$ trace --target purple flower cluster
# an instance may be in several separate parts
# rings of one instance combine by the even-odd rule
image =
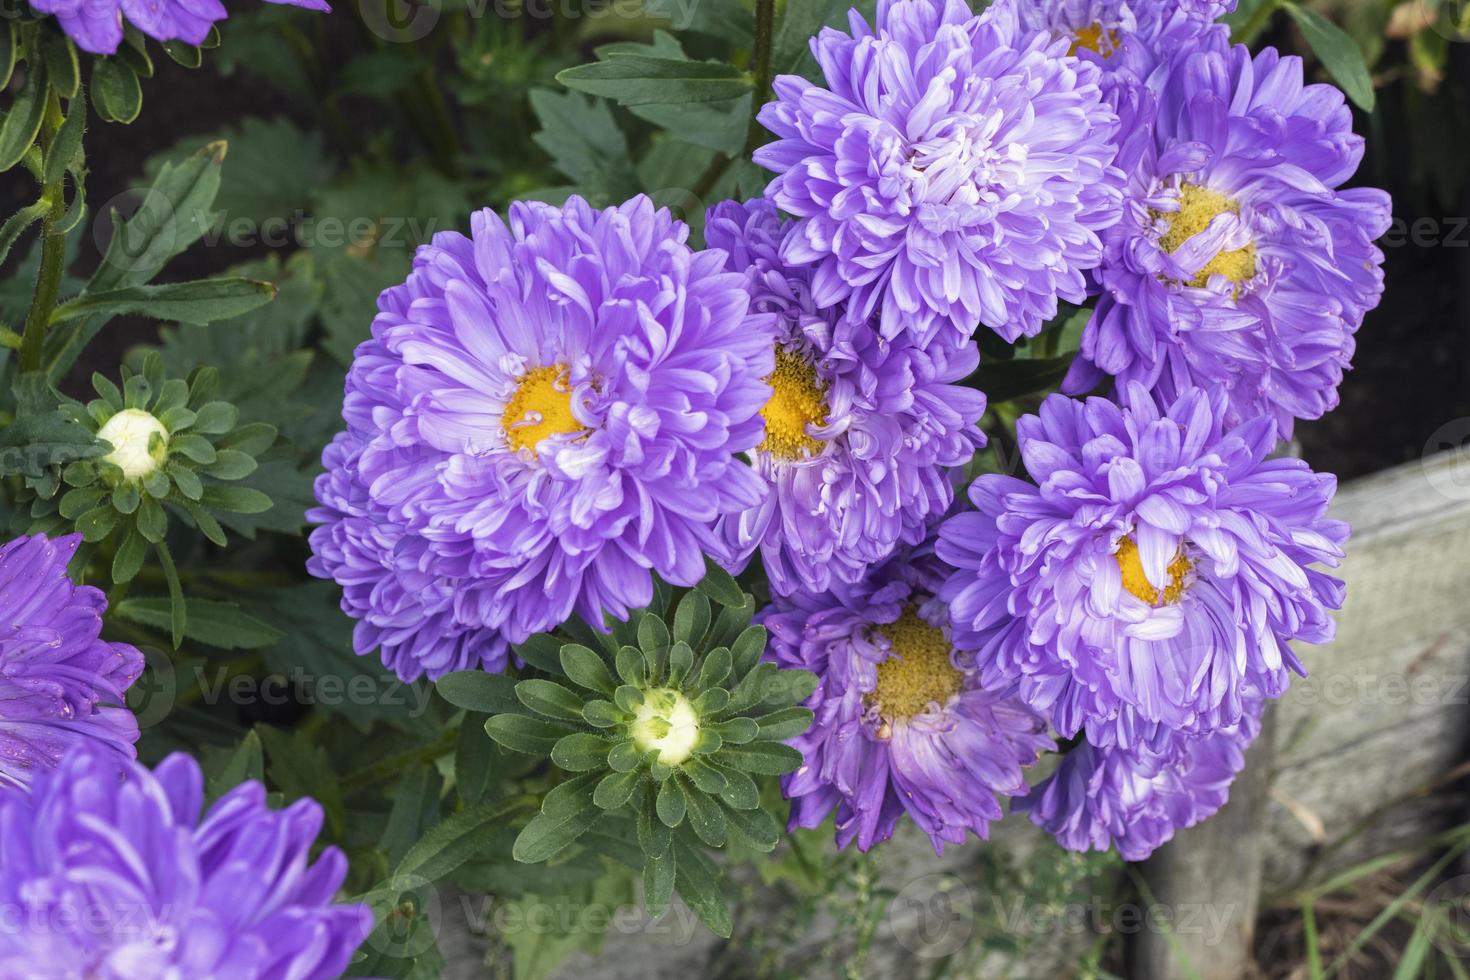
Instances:
[[[221,0],[30,0],[30,6],[37,11],[55,16],[64,31],[80,49],[94,54],[113,55],[122,41],[124,21],[156,41],[182,41],[196,46],[204,42],[215,25],[227,18],[228,12]],[[330,12],[330,6],[323,0],[267,0],[267,2],[285,4],[322,12]]]
[[[945,843],[960,844],[970,832],[986,839],[990,822],[1002,818],[1001,799],[1026,792],[1023,770],[1036,762],[1041,752],[1054,748],[1042,718],[1014,695],[984,686],[980,671],[955,665],[945,604],[934,597],[949,570],[934,556],[931,544],[900,551],[855,586],[838,585],[826,594],[805,593],[778,599],[761,617],[772,637],[768,656],[779,665],[815,671],[820,683],[808,702],[816,716],[811,730],[789,743],[804,754],[805,766],[783,779],[783,791],[792,801],[791,826],[817,828],[836,810],[837,843],[866,850],[891,836],[900,817],[907,813],[941,852]]]
[[[1068,56],[1071,41],[1047,32],[1024,29],[1013,6],[997,6],[978,18],[963,0],[879,0],[875,27],[853,11],[848,34],[825,28],[811,45],[826,82],[823,87],[791,75],[775,80],[776,100],[764,107],[759,119],[778,139],[756,151],[755,161],[777,173],[766,196],[799,220],[781,248],[786,263],[812,267],[811,292],[819,308],[844,303],[847,317],[862,323],[876,315],[888,340],[906,331],[925,345],[940,337],[964,344],[982,322],[1009,340],[1036,333],[1057,311],[1058,298],[1080,303],[1086,296],[1085,272],[1101,258],[1099,232],[1118,220],[1122,175],[1115,167],[1117,118],[1103,97],[1097,66]]]
[[[685,227],[643,197],[600,211],[576,197],[560,208],[538,203],[512,205],[509,227],[489,210],[473,216],[471,237],[444,232],[418,251],[408,282],[383,292],[371,339],[357,350],[342,409],[348,427],[326,452],[327,471],[318,482],[310,571],[344,586],[343,609],[359,620],[355,641],[360,654],[381,646],[384,663],[406,680],[477,667],[501,670],[511,645],[578,615],[595,627],[651,602],[654,572],[670,583],[693,586],[706,571],[702,554],[717,554],[714,521],[757,504],[765,487],[736,455],[760,444],[775,349],[767,318],[750,317],[743,276],[724,271],[724,253],[691,251]]]
[[[7,925],[0,933],[0,977],[94,977],[106,980],[161,980],[172,977],[323,980],[339,977],[374,924],[370,909],[361,905],[331,904],[347,873],[344,854],[329,847],[312,863],[309,855],[322,823],[321,807],[305,798],[278,812],[266,808],[264,787],[252,781],[233,789],[206,810],[200,766],[182,753],[169,757],[153,771],[112,754],[83,749],[68,753],[56,770],[38,774],[30,793],[0,789],[0,907]]]
[[[1300,59],[1268,49],[1255,56],[1212,31],[1178,52],[1149,79],[1137,138],[1125,141],[1118,161],[1129,177],[1121,220],[1104,234],[1105,250],[1096,277],[1102,291],[1064,390],[1080,394],[1111,374],[1121,386],[1138,381],[1168,401],[1192,386],[1220,385],[1228,394],[1226,423],[1235,425],[1269,413],[1284,438],[1290,437],[1295,419],[1316,419],[1337,405],[1337,388],[1354,350],[1353,334],[1383,292],[1382,253],[1372,242],[1390,227],[1390,201],[1384,192],[1368,188],[1340,189],[1362,160],[1363,140],[1351,131],[1352,117],[1340,91],[1328,85],[1304,85]]]
[[[105,599],[98,589],[73,585],[66,570],[81,541],[80,534],[52,540],[40,535],[16,539],[0,547],[0,787],[27,787],[38,774],[53,767],[70,748],[84,743],[106,748],[120,758],[133,756],[139,733],[137,722],[124,705],[124,693],[142,673],[145,659],[134,646],[100,640]]]
[[[753,466],[771,488],[758,504],[720,519],[720,531],[736,565],[758,548],[773,592],[825,591],[836,582],[855,584],[872,564],[886,559],[899,544],[919,545],[931,519],[947,510],[955,497],[951,468],[966,464],[985,440],[977,425],[987,405],[983,393],[957,384],[974,370],[980,357],[972,340],[956,350],[944,345],[920,346],[906,333],[885,342],[873,327],[815,307],[808,270],[787,267],[780,258],[781,245],[790,228],[768,202],[725,203],[713,209],[705,226],[708,243],[729,253],[728,268],[744,272],[755,312],[775,321],[775,370],[769,379],[774,393],[762,412],[767,434],[753,454]]]
[[[1189,389],[1162,410],[1136,382],[1122,391],[1122,404],[1095,397],[1082,402],[1056,395],[1016,425],[1023,462],[1034,483],[999,475],[980,476],[970,490],[975,511],[954,515],[940,528],[937,554],[956,568],[939,593],[950,606],[955,643],[989,686],[1017,683],[1024,701],[1042,711],[1065,737],[1085,732],[1100,793],[1116,791],[1129,799],[1129,781],[1096,772],[1143,772],[1178,751],[1209,753],[1179,743],[1246,731],[1253,707],[1284,692],[1292,672],[1304,672],[1288,641],[1325,642],[1334,634],[1329,610],[1342,606],[1343,584],[1319,568],[1338,564],[1349,528],[1325,516],[1336,479],[1313,473],[1301,460],[1271,457],[1278,435],[1269,416],[1225,430],[1225,392]],[[1037,815],[1053,827],[1055,803]],[[1181,766],[1159,764],[1177,776]]]

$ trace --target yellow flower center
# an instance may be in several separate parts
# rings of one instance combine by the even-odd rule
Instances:
[[[923,713],[932,702],[943,706],[961,690],[963,677],[950,660],[951,646],[941,629],[925,622],[911,606],[895,622],[878,627],[878,632],[890,642],[891,650],[889,657],[877,665],[877,681],[875,690],[865,698],[870,707],[876,707],[882,722],[878,731],[879,738],[891,737],[893,724]]]
[[[1181,187],[1178,212],[1154,212],[1155,216],[1165,219],[1168,226],[1160,241],[1161,248],[1172,254],[1193,236],[1206,229],[1214,218],[1225,212],[1239,214],[1240,207],[1238,203],[1218,192],[1196,185],[1186,184]],[[1196,287],[1204,287],[1212,275],[1221,275],[1237,285],[1245,283],[1256,274],[1256,252],[1253,244],[1248,244],[1241,249],[1220,252],[1195,275],[1189,284]]]
[[[1178,553],[1168,567],[1169,582],[1161,594],[1150,582],[1144,572],[1136,543],[1131,537],[1125,537],[1119,541],[1118,548],[1114,555],[1120,570],[1124,589],[1137,598],[1150,605],[1156,607],[1177,603],[1183,595],[1186,585],[1185,579],[1193,564],[1182,552]]]
[[[824,444],[807,433],[808,425],[821,425],[826,421],[829,410],[826,400],[826,386],[818,380],[814,366],[800,353],[778,344],[775,350],[775,371],[765,380],[773,389],[773,394],[760,413],[765,423],[765,438],[757,449],[779,459],[792,460],[811,457],[821,452]]]
[[[1069,53],[1075,57],[1081,49],[1088,49],[1108,59],[1116,50],[1119,44],[1117,32],[1104,28],[1098,21],[1074,31],[1074,40]]]
[[[567,381],[567,369],[564,364],[534,368],[523,375],[514,394],[506,405],[502,417],[502,426],[508,442],[514,451],[529,449],[534,452],[544,438],[555,434],[570,434],[586,431],[586,427],[575,418],[572,409],[572,391]]]

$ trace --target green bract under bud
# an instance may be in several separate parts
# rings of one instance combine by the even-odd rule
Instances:
[[[692,755],[700,733],[699,718],[689,700],[679,690],[659,689],[645,692],[644,701],[635,711],[630,730],[634,742],[641,751],[657,751],[657,761],[667,766],[680,765]]]
[[[669,586],[657,582],[653,604],[601,632],[572,621],[554,635],[537,635],[515,649],[527,668],[520,679],[477,671],[447,675],[437,683],[439,694],[461,708],[492,715],[484,729],[506,749],[547,758],[567,775],[545,794],[540,813],[518,834],[513,856],[527,863],[548,861],[598,826],[615,835],[634,829],[643,857],[645,903],[653,916],[663,913],[676,889],[712,930],[728,937],[732,925],[718,889],[719,869],[704,852],[731,843],[768,852],[780,841],[780,821],[764,807],[761,782],[794,771],[803,763],[800,753],[783,743],[807,730],[813,714],[800,703],[812,693],[817,679],[808,671],[783,669],[764,659],[767,630],[750,624],[755,604],[727,573],[707,561],[707,577],[675,603]]]
[[[127,409],[112,416],[98,431],[97,438],[113,447],[101,461],[117,466],[126,480],[136,481],[149,477],[163,464],[167,454],[168,430],[155,416],[140,409]]]

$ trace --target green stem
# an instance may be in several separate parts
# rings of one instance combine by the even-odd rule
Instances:
[[[21,372],[37,371],[42,367],[43,343],[51,314],[56,305],[65,264],[66,233],[57,230],[65,217],[64,175],[56,181],[43,187],[42,199],[49,203],[48,212],[43,220],[41,264],[32,301],[25,324],[20,355]],[[48,104],[43,123],[41,137],[43,149],[48,150],[63,120],[58,94],[52,89],[48,95]]]
[[[770,98],[773,78],[772,58],[775,0],[757,0],[755,12],[754,40],[750,61],[750,69],[753,76],[752,110],[745,151],[747,156],[764,142],[763,128],[758,121],[759,111]]]

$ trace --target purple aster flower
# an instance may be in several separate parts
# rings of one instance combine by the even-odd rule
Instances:
[[[73,585],[66,570],[81,541],[79,534],[53,540],[37,535],[16,539],[0,547],[0,787],[27,787],[40,771],[52,768],[69,748],[83,742],[105,746],[122,757],[132,757],[139,732],[135,717],[123,706],[125,690],[141,675],[145,659],[134,646],[100,640],[105,599],[98,589]]]
[[[1141,126],[1120,152],[1119,163],[1129,176],[1123,219],[1105,234],[1104,261],[1095,274],[1103,292],[1082,338],[1080,355],[1062,389],[1072,393],[1087,391],[1110,374],[1122,385],[1137,381],[1169,401],[1190,386],[1222,386],[1227,392],[1227,426],[1270,414],[1283,438],[1290,436],[1295,419],[1316,419],[1336,405],[1338,384],[1354,350],[1353,334],[1382,292],[1382,254],[1372,242],[1390,226],[1390,198],[1379,189],[1339,189],[1355,172],[1364,151],[1341,93],[1329,85],[1303,85],[1301,60],[1269,49],[1256,56],[1210,32],[1155,73],[1148,94],[1153,127]]]
[[[1013,804],[1013,812],[1028,812],[1033,823],[1051,833],[1064,847],[1074,851],[1105,850],[1114,845],[1126,860],[1141,861],[1174,836],[1175,831],[1203,821],[1218,811],[1228,798],[1229,787],[1244,765],[1244,752],[1259,734],[1262,701],[1251,701],[1238,724],[1211,734],[1191,736],[1171,732],[1156,749],[1142,745],[1098,747],[1085,741],[1072,748],[1061,761],[1055,773]]]
[[[1316,475],[1299,459],[1268,457],[1276,443],[1275,425],[1267,416],[1228,431],[1221,427],[1225,393],[1189,389],[1163,411],[1136,382],[1125,389],[1123,406],[1095,397],[1083,402],[1055,394],[1016,425],[1022,459],[1035,484],[1002,475],[981,475],[969,491],[977,510],[952,516],[939,530],[938,555],[957,568],[940,593],[949,603],[957,642],[991,685],[1020,680],[1022,696],[1069,738],[1085,726],[1095,745],[1157,743],[1171,730],[1204,734],[1240,723],[1248,697],[1279,697],[1293,672],[1305,673],[1287,641],[1327,642],[1335,627],[1327,610],[1341,608],[1343,584],[1315,566],[1337,566],[1349,527],[1324,515],[1337,483],[1331,475]]]
[[[793,75],[775,80],[776,100],[762,108],[759,120],[780,139],[755,151],[756,162],[776,172],[766,195],[799,221],[781,249],[787,264],[812,266],[812,297],[822,309],[843,302],[855,323],[878,315],[886,339],[908,330],[924,346],[943,333],[954,344],[964,343],[982,322],[1009,340],[1036,333],[1057,311],[1057,297],[1080,303],[1086,296],[1084,272],[1099,263],[1099,231],[1117,220],[1122,176],[1112,165],[1117,117],[1103,99],[1097,66],[1067,56],[1069,40],[1022,29],[1009,6],[976,18],[963,0],[879,0],[875,30],[854,10],[850,15],[851,35],[825,28],[811,44],[827,84],[820,87]]]
[[[561,207],[526,202],[511,206],[509,228],[488,209],[472,217],[472,237],[443,232],[418,251],[409,280],[382,293],[372,339],[359,347],[348,380],[343,412],[348,428],[323,458],[328,470],[318,481],[311,572],[344,585],[344,610],[362,620],[355,639],[360,654],[382,644],[384,662],[405,679],[482,666],[503,667],[506,648],[577,615],[596,627],[652,601],[654,572],[673,585],[694,585],[705,573],[703,554],[719,552],[713,521],[757,504],[765,490],[761,478],[737,456],[760,443],[774,357],[770,317],[750,317],[742,276],[725,272],[725,253],[690,251],[686,228],[644,197],[601,211],[574,197]]]
[[[1209,30],[1228,35],[1228,29],[1214,22],[1236,6],[1223,0],[997,0],[997,5],[1013,7],[1023,30],[1047,32],[1070,41],[1070,54],[1097,66],[1101,74],[1101,86],[1110,96],[1120,84],[1141,84],[1169,54],[1189,45]],[[1120,132],[1131,132],[1125,125]]]
[[[945,606],[933,596],[948,571],[927,545],[901,550],[856,586],[837,585],[830,593],[778,597],[761,618],[772,636],[768,655],[781,665],[816,672],[820,683],[807,703],[816,713],[810,730],[789,742],[806,758],[801,770],[783,778],[783,791],[792,802],[791,827],[815,828],[836,808],[837,844],[842,848],[854,841],[864,851],[891,836],[899,819],[906,811],[941,852],[945,843],[962,844],[968,831],[986,839],[990,822],[1002,816],[1000,798],[1026,792],[1023,770],[1054,746],[1040,717],[1013,695],[983,687],[979,671],[958,668],[953,661]]]
[[[818,311],[811,295],[809,269],[787,268],[778,255],[786,226],[768,201],[730,202],[712,208],[705,227],[708,243],[729,253],[728,269],[744,272],[754,311],[775,319],[775,370],[768,380],[774,393],[762,412],[767,431],[751,457],[771,489],[759,504],[721,519],[720,530],[736,566],[758,547],[774,592],[826,591],[835,580],[854,584],[869,566],[888,557],[899,543],[918,545],[931,518],[946,512],[955,497],[949,468],[965,464],[986,441],[976,425],[986,409],[984,394],[957,384],[979,364],[977,345],[919,347],[908,333],[885,342],[871,326],[843,320],[838,309]]]
[[[161,42],[175,40],[197,45],[204,41],[215,24],[226,19],[229,14],[221,0],[28,0],[33,10],[55,16],[63,30],[81,49],[95,54],[110,55],[115,53],[122,40],[124,20],[146,35]],[[323,12],[330,12],[330,6],[323,0],[266,0]]]
[[[245,980],[329,980],[340,975],[374,923],[367,906],[331,904],[347,872],[343,853],[329,846],[310,864],[310,852],[322,822],[322,808],[307,798],[277,812],[267,808],[262,784],[251,781],[234,788],[205,811],[200,766],[185,754],[171,755],[152,772],[138,764],[85,749],[68,753],[56,770],[37,775],[32,794],[0,790],[0,905],[8,928],[0,931],[0,976],[36,978],[88,977],[103,980],[148,980],[181,977]]]

